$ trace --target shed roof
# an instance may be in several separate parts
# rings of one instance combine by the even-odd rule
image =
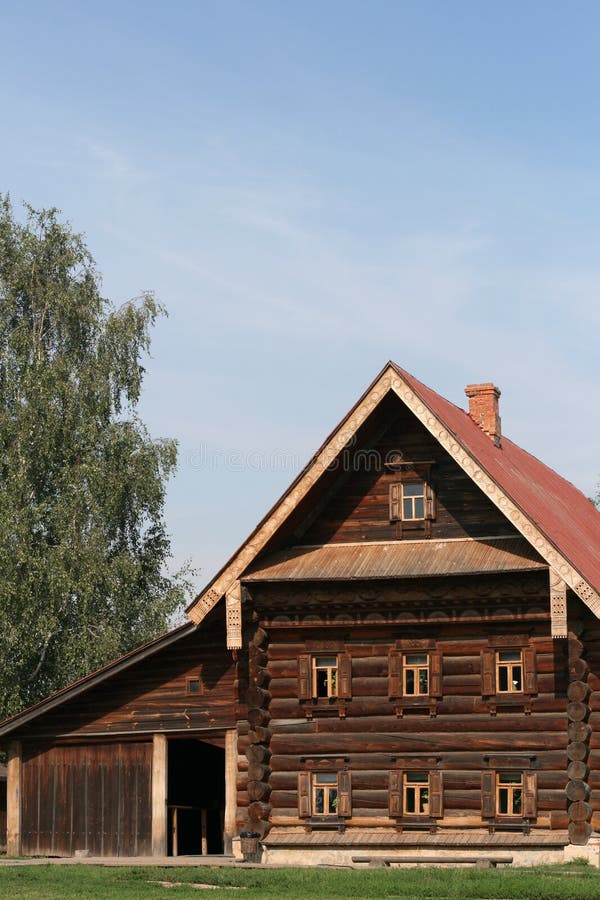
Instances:
[[[242,578],[243,582],[269,582],[409,578],[524,571],[547,569],[547,564],[524,538],[517,536],[504,538],[461,539],[447,540],[328,544],[321,546],[297,546],[259,561]]]

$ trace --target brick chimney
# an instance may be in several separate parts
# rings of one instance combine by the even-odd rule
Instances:
[[[501,420],[499,414],[499,399],[501,392],[492,382],[467,385],[465,393],[469,399],[469,415],[473,420],[493,441],[496,446],[501,446]]]

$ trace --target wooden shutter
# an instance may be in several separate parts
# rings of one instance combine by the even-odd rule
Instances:
[[[537,814],[537,773],[531,772],[525,772],[523,776],[524,793],[523,800],[523,816],[527,818],[534,818]]]
[[[299,772],[298,777],[298,815],[302,818],[310,817],[311,813],[311,772]]]
[[[395,650],[389,652],[388,670],[389,674],[388,685],[388,695],[395,698],[402,696],[403,661],[402,652]]]
[[[351,802],[351,773],[346,770],[340,770],[338,774],[338,816],[343,817],[350,817],[352,805]]]
[[[312,696],[312,687],[311,657],[305,653],[298,656],[298,700],[309,700]]]
[[[523,649],[523,677],[524,691],[527,693],[537,693],[536,653],[534,648],[528,647]]]
[[[495,814],[495,771],[482,772],[481,796],[482,814],[482,818],[492,818]]]
[[[350,654],[338,654],[338,697],[341,699],[351,699],[351,694],[352,676],[351,659]]]
[[[442,656],[441,652],[432,652],[429,656],[430,671],[429,674],[429,694],[433,697],[442,697]]]
[[[390,485],[389,492],[389,515],[390,521],[397,521],[402,519],[401,508],[402,494],[401,483],[394,483]]]
[[[430,520],[434,520],[436,517],[436,501],[435,492],[433,486],[427,482],[425,484],[425,519]]]
[[[389,773],[389,816],[393,818],[400,818],[403,814],[402,771],[392,769]]]
[[[495,653],[493,649],[485,649],[481,651],[481,667],[482,689],[482,694],[485,696],[493,695],[495,692]]]
[[[438,771],[432,771],[429,775],[429,813],[432,818],[443,818],[443,774]]]

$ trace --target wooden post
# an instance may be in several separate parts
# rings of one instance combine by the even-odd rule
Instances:
[[[204,856],[208,854],[207,831],[207,810],[203,807],[201,810],[201,854]]]
[[[7,856],[21,856],[21,795],[22,773],[22,756],[21,741],[12,741],[8,747],[7,782]]]
[[[154,734],[153,739],[152,778],[152,856],[167,856],[167,788],[168,752],[167,739],[164,734]]]
[[[224,848],[224,854],[228,855],[232,854],[232,840],[235,835],[236,827],[237,803],[237,769],[238,765],[237,742],[237,729],[226,730],[225,739],[225,807],[223,840]]]

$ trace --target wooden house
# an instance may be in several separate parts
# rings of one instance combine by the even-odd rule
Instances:
[[[344,862],[384,855],[404,858],[510,854],[519,862],[561,860],[568,845],[586,845],[600,819],[600,515],[583,493],[502,435],[495,385],[470,385],[468,414],[389,362],[246,542],[190,605],[187,623],[1,724],[0,740],[8,751],[8,852],[34,854],[152,855],[238,852],[240,834],[258,834],[264,859],[274,862]]]
[[[0,852],[6,852],[6,777],[6,766],[0,764]]]

